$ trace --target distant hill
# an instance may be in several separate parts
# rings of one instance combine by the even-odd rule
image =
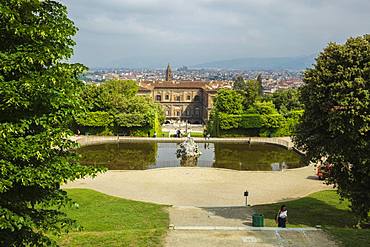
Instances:
[[[196,68],[221,69],[230,69],[253,70],[302,70],[312,66],[314,62],[315,55],[309,55],[311,56],[287,57],[268,57],[260,58],[254,57],[226,60],[217,61],[195,65],[190,67]]]

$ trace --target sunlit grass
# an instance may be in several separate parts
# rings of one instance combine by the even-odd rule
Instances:
[[[80,205],[78,209],[69,208],[65,210],[69,217],[77,220],[79,224],[83,227],[83,231],[78,231],[63,235],[59,242],[60,246],[102,246],[106,247],[115,246],[162,246],[169,222],[168,214],[164,206],[148,203],[138,202],[110,196],[95,191],[84,189],[72,189],[67,190],[70,197]]]

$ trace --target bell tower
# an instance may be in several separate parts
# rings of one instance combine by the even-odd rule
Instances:
[[[169,63],[166,70],[166,74],[165,79],[167,81],[172,81],[173,79],[172,70],[170,64]]]

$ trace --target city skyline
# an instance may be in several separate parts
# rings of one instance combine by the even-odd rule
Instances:
[[[368,32],[370,2],[363,0],[346,1],[342,0],[336,1],[329,0],[313,1],[274,0],[262,1],[251,0],[247,1],[235,0],[230,1],[212,0],[175,1],[161,0],[139,0],[135,1],[121,0],[109,0],[105,1],[87,0],[72,1],[68,0],[60,0],[68,6],[69,15],[79,29],[76,39],[77,44],[72,62],[81,62],[90,67],[141,67],[158,68],[169,62],[175,67],[183,65],[193,65],[222,60],[228,60],[249,57],[292,57],[316,54],[324,48],[328,42],[344,42],[348,37],[361,35]]]

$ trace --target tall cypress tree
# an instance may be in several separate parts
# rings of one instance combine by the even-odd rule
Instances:
[[[0,246],[52,246],[57,244],[47,237],[47,233],[59,233],[73,226],[74,222],[61,212],[60,208],[72,202],[60,187],[63,183],[90,175],[95,175],[98,170],[80,165],[77,157],[72,151],[77,145],[69,139],[71,132],[67,129],[73,117],[80,107],[79,93],[82,85],[77,76],[87,68],[79,64],[70,64],[63,62],[72,56],[74,42],[72,38],[77,30],[72,21],[68,19],[66,7],[55,1],[44,0],[1,0],[0,11],[0,168]]]

